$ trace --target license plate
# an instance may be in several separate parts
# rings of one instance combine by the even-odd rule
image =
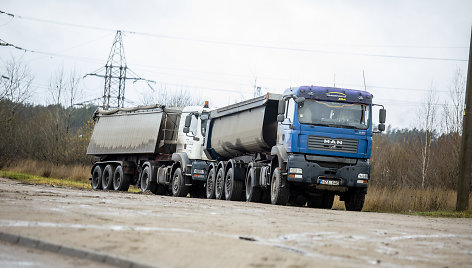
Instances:
[[[327,185],[340,185],[340,182],[337,180],[332,180],[320,179],[320,184]]]

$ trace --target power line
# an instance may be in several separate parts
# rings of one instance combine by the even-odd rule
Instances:
[[[44,19],[26,16],[18,15],[6,12],[0,10],[0,14],[4,14],[13,18],[16,18],[33,21],[58,25],[63,26],[67,26],[86,29],[92,30],[105,31],[109,31],[114,32],[117,30],[113,28],[100,27],[88,25],[70,23],[68,22],[59,21]],[[393,47],[402,48],[421,48],[444,49],[465,49],[469,47],[465,46],[443,46],[421,45],[381,45],[359,44],[326,44],[320,43],[318,44],[307,44],[310,45],[337,46],[365,47],[384,47],[389,48]],[[146,35],[148,34],[153,35],[153,33],[147,33],[132,31],[123,30],[123,32],[133,33]]]
[[[67,58],[85,61],[87,62],[100,63],[101,60],[94,58],[78,56],[74,56],[56,53],[27,49],[8,43],[0,39],[0,45],[5,46],[10,46],[17,49],[28,52],[33,53],[41,54],[54,57],[58,57]],[[243,77],[247,77],[248,75],[217,72],[213,72],[205,71],[184,69],[150,65],[142,64],[135,64],[133,65],[142,67],[137,69],[167,69],[186,72],[197,73],[202,73],[223,75]],[[390,89],[395,90],[411,91],[415,91],[424,92],[429,90],[427,89],[415,88],[395,87],[376,85],[369,85],[368,88]],[[288,78],[275,77],[261,76],[258,77],[262,79],[273,80],[286,81],[291,80]],[[179,74],[166,73],[151,71],[153,73],[157,73],[179,77]],[[344,85],[355,87],[363,87],[359,84],[346,84]],[[94,75],[104,69],[103,67],[98,70],[89,75]],[[195,77],[192,79],[212,81],[208,79],[203,79],[199,77]],[[434,90],[437,92],[447,93],[450,91],[444,90]],[[326,82],[318,81],[318,83],[323,84],[331,84]],[[244,84],[240,83],[231,83],[237,85],[238,84],[240,86]],[[226,84],[229,81],[225,80]],[[190,85],[190,87],[196,87],[191,85]],[[187,77],[186,75],[181,77]]]
[[[283,47],[268,45],[261,45],[248,43],[229,41],[215,40],[185,37],[172,35],[162,34],[123,30],[122,32],[133,34],[159,38],[178,40],[197,42],[211,44],[236,46],[241,47],[257,48],[261,49],[282,50],[296,52],[341,55],[356,56],[373,57],[394,58],[399,59],[422,60],[447,61],[466,62],[468,59],[451,58],[429,57],[394,55],[377,54],[350,52],[331,51],[325,50],[319,50],[300,48]],[[115,31],[115,30],[108,28],[75,24],[71,23],[28,17],[5,12],[0,10],[0,13],[16,18],[17,18],[58,25],[76,27],[94,30],[109,31]]]

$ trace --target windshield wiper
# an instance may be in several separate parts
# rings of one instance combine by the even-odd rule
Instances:
[[[348,125],[339,125],[339,127],[353,129],[357,129],[359,128],[354,126]]]
[[[338,127],[338,125],[334,124],[317,123],[316,123],[308,123],[306,124],[318,126],[333,127]]]

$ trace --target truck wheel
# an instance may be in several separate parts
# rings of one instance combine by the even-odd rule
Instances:
[[[307,200],[305,196],[301,194],[299,194],[292,197],[294,199],[290,200],[290,202],[291,204],[298,207],[303,207],[307,202]]]
[[[158,182],[150,182],[149,185],[149,189],[153,194],[160,195],[164,195],[166,192],[166,187],[157,183]]]
[[[266,204],[270,204],[271,202],[271,189],[262,189],[261,202],[262,203]]]
[[[215,176],[216,178],[215,169],[213,168],[209,171],[206,184],[205,189],[206,187],[206,198],[209,199],[214,199],[215,197]]]
[[[287,182],[286,178],[284,178],[280,172],[279,168],[276,168],[273,173],[272,179],[271,182],[271,203],[275,205],[286,205],[289,199],[290,193],[289,185]]]
[[[116,167],[113,178],[113,187],[115,191],[128,191],[130,183],[130,178],[128,175],[124,175],[124,173],[121,165],[120,165]]]
[[[102,189],[107,190],[109,190],[113,189],[113,177],[115,169],[114,165],[108,164],[103,171],[102,178]]]
[[[224,192],[224,184],[225,186],[224,179],[224,172],[223,168],[220,168],[217,173],[215,183],[215,198],[219,200],[220,200],[223,198]]]
[[[93,170],[92,175],[92,179],[91,183],[92,187],[94,190],[98,190],[102,189],[102,185],[101,181],[102,177],[102,168],[98,165],[96,165]]]
[[[314,196],[310,197],[309,201],[307,202],[307,206],[311,208],[322,208],[322,202],[323,195],[316,195],[318,196]]]
[[[351,211],[361,211],[363,207],[365,199],[365,193],[361,191],[357,190],[353,190],[349,192],[348,192],[345,198],[345,206],[346,210]]]
[[[141,192],[144,192],[151,189],[148,188],[150,187],[149,183],[151,178],[151,168],[148,166],[146,166],[143,170],[141,175],[140,178],[140,186]]]
[[[253,183],[255,179],[255,172],[253,168],[251,168],[248,173],[247,177],[246,178],[246,200],[249,202],[260,202],[261,200],[262,193],[262,189],[258,187],[254,187]]]
[[[189,192],[189,187],[185,186],[185,182],[180,168],[177,168],[174,172],[172,183],[172,195],[175,197],[186,197]]]
[[[226,175],[224,191],[225,193],[225,199],[227,200],[236,201],[240,201],[242,196],[242,192],[243,182],[238,180],[235,180],[234,175],[234,169],[230,168],[227,173]]]
[[[323,195],[322,204],[322,208],[325,209],[331,209],[333,205],[335,196],[335,194],[331,192],[325,192]]]

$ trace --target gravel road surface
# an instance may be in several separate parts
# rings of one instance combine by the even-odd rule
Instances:
[[[84,190],[25,184],[7,179],[0,179],[0,231],[62,245],[117,257],[152,266],[163,267],[364,267],[368,266],[391,267],[472,267],[472,219],[431,218],[405,215],[327,210],[239,202],[159,196],[155,195]],[[0,265],[4,260],[4,255],[0,255]]]

